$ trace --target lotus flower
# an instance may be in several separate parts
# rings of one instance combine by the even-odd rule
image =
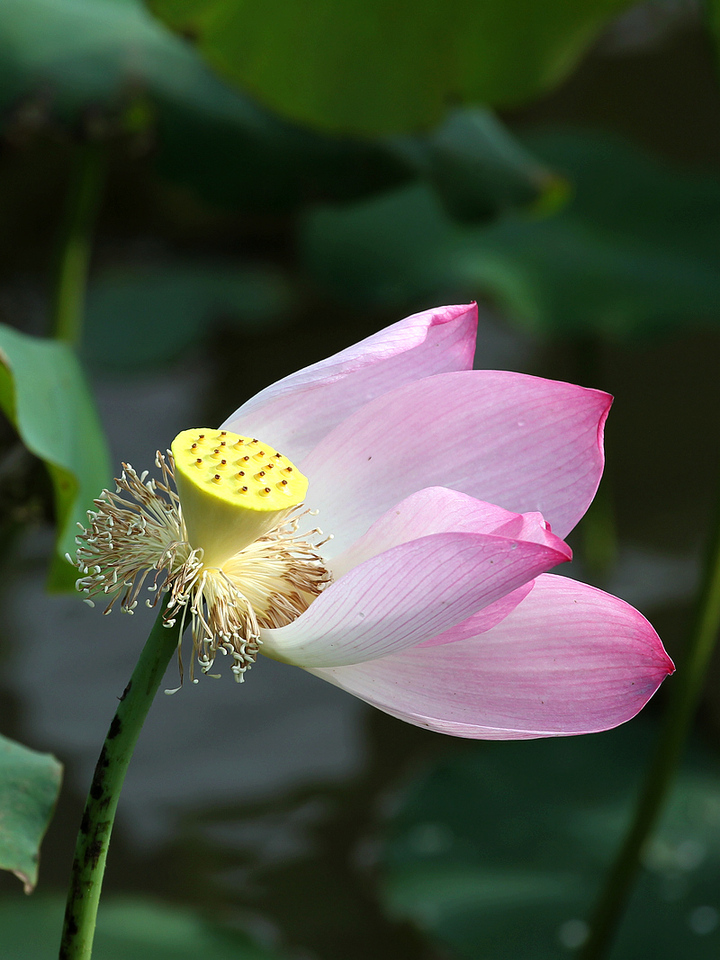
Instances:
[[[240,407],[224,424],[210,446],[226,436],[245,457],[296,482],[305,511],[291,519],[276,506],[259,514],[254,534],[228,520],[232,497],[216,499],[208,520],[204,485],[194,492],[193,465],[226,462],[225,443],[200,457],[206,433],[189,431],[174,443],[179,495],[168,507],[169,529],[143,557],[146,567],[167,570],[172,609],[190,608],[200,624],[195,646],[206,672],[218,651],[231,653],[240,678],[258,652],[309,671],[394,716],[428,729],[469,738],[514,739],[586,733],[611,728],[635,716],[674,667],[653,628],[636,609],[596,588],[545,572],[572,557],[563,539],[584,514],[598,487],[603,467],[602,431],[612,398],[600,391],[510,372],[472,370],[478,312],[472,305],[444,307],[416,314],[331,357],[277,382]],[[85,543],[81,547],[82,586],[91,594],[108,585],[107,562]],[[310,510],[331,540],[300,530]],[[257,495],[277,498],[262,469]],[[225,483],[213,467],[204,484]],[[124,570],[119,579],[130,585],[137,572]]]

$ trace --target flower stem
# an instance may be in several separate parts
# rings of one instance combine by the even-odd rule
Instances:
[[[658,819],[673,783],[675,775],[705,681],[707,669],[720,631],[720,510],[719,506],[710,543],[691,637],[672,689],[661,732],[636,805],[633,819],[616,859],[607,876],[591,918],[589,936],[579,954],[579,960],[599,960],[607,954],[633,888],[642,850]]]
[[[52,314],[52,336],[75,346],[79,344],[82,328],[86,285],[90,257],[92,232],[97,212],[104,175],[105,159],[105,145],[89,140],[79,148],[78,158],[66,202],[64,218],[60,234]]]
[[[163,625],[164,605],[150,634],[130,680],[122,695],[99,758],[86,804],[77,840],[60,949],[60,960],[90,960],[98,906],[109,843],[121,788],[138,736],[171,657],[176,650],[179,639],[180,621],[169,627]]]

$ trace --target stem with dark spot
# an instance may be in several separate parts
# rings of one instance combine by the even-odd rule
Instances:
[[[121,696],[119,706],[111,724],[96,767],[77,840],[60,949],[60,960],[90,960],[98,908],[108,848],[121,788],[141,729],[169,662],[179,643],[180,622],[166,628],[163,622],[164,605],[150,634],[130,680]]]

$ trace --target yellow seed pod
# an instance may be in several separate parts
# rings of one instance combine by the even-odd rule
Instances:
[[[193,548],[203,548],[205,565],[218,566],[276,526],[291,509],[304,501],[309,482],[290,461],[264,442],[227,431],[198,428],[181,432],[172,443],[176,482],[189,542]]]

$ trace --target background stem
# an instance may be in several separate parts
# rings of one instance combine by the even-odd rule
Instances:
[[[138,736],[171,657],[176,650],[179,639],[180,617],[172,627],[163,626],[164,605],[150,634],[130,680],[122,695],[99,758],[85,808],[77,840],[60,949],[60,960],[87,960],[91,957],[96,918],[108,848],[120,792]]]
[[[579,960],[599,960],[607,954],[633,888],[643,847],[655,826],[671,788],[703,687],[709,662],[715,646],[720,628],[720,498],[707,557],[694,625],[689,644],[675,680],[671,681],[671,692],[663,726],[636,805],[634,817],[617,857],[606,878],[591,919],[589,936],[579,955]]]
[[[86,287],[92,241],[92,234],[98,208],[105,169],[105,145],[94,141],[88,141],[79,147],[72,183],[69,188],[59,242],[52,314],[52,336],[77,347],[82,329]]]

